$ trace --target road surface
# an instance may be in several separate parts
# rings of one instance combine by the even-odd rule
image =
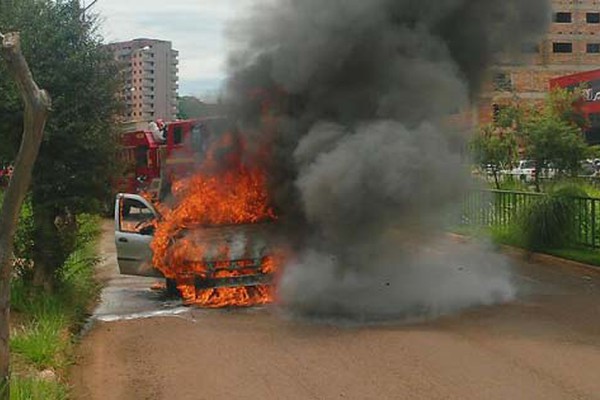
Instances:
[[[522,264],[517,267],[519,285],[526,287],[525,294],[512,304],[475,310],[423,324],[346,328],[313,324],[286,319],[270,308],[229,311],[213,311],[183,308],[176,302],[165,302],[160,293],[148,290],[153,280],[117,277],[110,225],[107,225],[101,251],[108,257],[99,274],[107,283],[102,302],[94,316],[95,322],[79,347],[77,362],[71,372],[74,398],[83,400],[142,399],[398,399],[600,399],[600,275],[586,270],[573,270],[551,265]]]

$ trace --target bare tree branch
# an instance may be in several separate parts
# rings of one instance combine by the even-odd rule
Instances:
[[[39,151],[48,114],[51,108],[51,102],[50,97],[46,91],[40,89],[34,80],[26,60],[21,52],[20,37],[18,33],[0,34],[0,39],[2,43],[0,50],[2,57],[6,63],[10,74],[15,81],[24,104],[24,129],[20,148],[14,166],[13,176],[5,193],[4,199],[0,213],[0,239],[0,400],[9,400],[10,396],[9,376],[10,372],[9,334],[10,298],[10,281],[12,270],[13,241],[21,206],[28,190],[30,184],[33,167]]]

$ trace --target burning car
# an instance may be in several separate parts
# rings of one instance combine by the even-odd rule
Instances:
[[[186,226],[168,239],[164,253],[153,253],[153,242],[156,238],[157,228],[164,220],[153,204],[140,195],[128,194],[118,194],[115,207],[115,236],[118,263],[121,274],[149,277],[165,277],[167,284],[167,290],[171,292],[178,290],[186,303],[208,307],[245,306],[269,303],[272,299],[272,288],[275,272],[275,259],[270,248],[276,233],[276,225],[271,221],[257,221],[256,223],[221,225]]]

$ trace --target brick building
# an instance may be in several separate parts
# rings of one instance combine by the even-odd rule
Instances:
[[[136,39],[129,41],[110,44],[109,47],[114,54],[116,59],[121,63],[125,81],[124,98],[126,107],[124,122],[128,123],[147,122],[157,119],[171,120],[175,119],[177,112],[178,72],[178,52],[172,48],[171,42],[151,39]]]
[[[515,97],[521,101],[536,102],[542,101],[549,89],[549,80],[557,77],[600,68],[600,0],[553,0],[553,21],[548,34],[541,43],[533,43],[522,50],[517,60],[511,62],[501,62],[490,71],[489,81],[485,88],[478,105],[474,109],[473,120],[480,123],[488,123],[493,119],[494,111]]]

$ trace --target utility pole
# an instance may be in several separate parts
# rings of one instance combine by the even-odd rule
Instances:
[[[93,0],[90,4],[86,6],[85,1],[86,0],[82,0],[82,15],[84,22],[85,20],[85,16],[87,11],[96,4],[99,0]]]

